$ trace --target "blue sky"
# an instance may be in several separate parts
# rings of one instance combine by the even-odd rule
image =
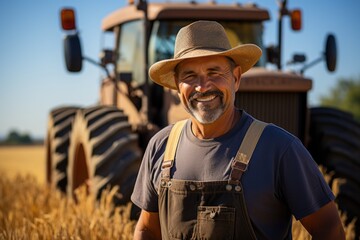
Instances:
[[[59,10],[64,6],[74,7],[77,12],[77,25],[80,30],[83,51],[86,56],[96,59],[102,47],[101,19],[109,13],[126,4],[125,0],[13,0],[9,1],[1,0],[0,6],[0,136],[5,136],[12,128],[35,137],[43,137],[46,131],[47,115],[51,108],[64,104],[84,106],[95,104],[99,98],[99,85],[103,72],[98,68],[86,62],[81,73],[72,74],[67,72],[64,64],[62,42],[64,35],[60,28],[59,17]],[[331,32],[336,36],[338,48],[338,62],[336,72],[332,73],[327,72],[324,62],[318,64],[305,72],[305,76],[314,79],[313,88],[309,95],[309,104],[316,105],[319,101],[319,96],[325,95],[340,77],[360,77],[360,69],[358,57],[360,56],[360,26],[360,0],[288,0],[288,8],[301,8],[303,12],[303,30],[296,32],[290,31],[288,18],[284,20],[283,57],[284,63],[293,53],[302,52],[306,54],[308,61],[316,59],[323,51],[326,35]],[[266,45],[277,43],[277,0],[259,0],[256,4],[270,10],[271,20],[265,23],[264,41]],[[236,2],[233,0],[218,0],[217,2]],[[300,69],[296,66],[288,69]],[[238,1],[242,3],[249,1]]]

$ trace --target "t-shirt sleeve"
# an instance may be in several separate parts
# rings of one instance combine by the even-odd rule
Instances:
[[[161,169],[159,166],[161,164],[163,157],[163,153],[166,145],[167,137],[169,130],[167,127],[158,133],[150,140],[145,152],[143,158],[138,174],[137,178],[132,195],[131,196],[131,201],[140,208],[147,211],[152,212],[158,212],[158,199],[157,186],[160,173]]]
[[[283,196],[295,218],[298,220],[315,212],[323,206],[335,198],[330,188],[326,182],[316,163],[309,153],[298,139],[294,139],[289,145],[281,159],[279,174],[279,185]]]

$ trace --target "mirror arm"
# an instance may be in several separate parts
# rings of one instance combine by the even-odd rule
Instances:
[[[309,63],[303,66],[301,70],[300,71],[301,75],[303,75],[304,71],[320,62],[323,61],[324,57],[325,56],[323,56],[319,57],[318,59],[316,59]]]
[[[83,60],[85,60],[93,64],[102,68],[105,72],[107,77],[110,78],[111,78],[109,71],[104,65],[98,62],[97,62],[94,60],[85,56],[83,56]]]

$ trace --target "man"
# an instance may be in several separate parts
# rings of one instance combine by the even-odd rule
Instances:
[[[334,196],[325,182],[314,161],[298,139],[285,131],[271,124],[264,124],[234,106],[235,92],[239,89],[241,75],[253,66],[261,56],[261,51],[256,45],[246,44],[231,48],[223,28],[219,23],[207,21],[198,21],[181,29],[176,38],[174,58],[155,63],[149,70],[150,77],[154,82],[171,89],[177,89],[181,102],[190,115],[190,119],[165,128],[156,134],[150,141],[144,157],[131,200],[142,209],[134,234],[134,239],[291,239],[291,220],[293,215],[297,218],[315,239],[344,239],[344,233],[334,200]]]

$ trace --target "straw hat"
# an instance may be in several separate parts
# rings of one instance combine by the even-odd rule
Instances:
[[[242,72],[243,73],[250,69],[259,59],[262,53],[261,49],[257,46],[253,44],[243,44],[232,48],[226,35],[225,30],[219,23],[212,21],[197,21],[180,29],[177,35],[175,45],[174,55],[173,59],[162,60],[152,65],[149,70],[149,74],[151,79],[158,84],[171,89],[177,89],[174,77],[174,70],[177,64],[186,59],[207,56],[226,56],[232,58],[237,65],[241,66]]]

